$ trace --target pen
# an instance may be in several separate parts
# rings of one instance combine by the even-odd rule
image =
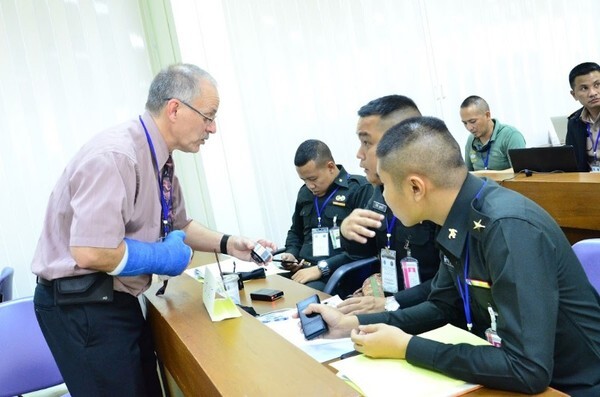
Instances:
[[[361,353],[355,350],[348,352],[341,355],[340,358],[341,360],[354,356],[361,354]]]

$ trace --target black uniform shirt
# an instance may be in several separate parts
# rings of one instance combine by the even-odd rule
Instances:
[[[330,238],[328,238],[330,256],[313,257],[312,229],[318,227],[318,218],[313,193],[303,184],[298,193],[295,209],[292,219],[292,225],[287,235],[285,246],[287,252],[292,254],[299,259],[304,259],[315,265],[319,260],[327,260],[331,274],[338,267],[345,263],[352,261],[354,258],[344,253],[343,249],[339,248],[334,250]],[[344,218],[350,214],[360,201],[355,193],[362,187],[361,192],[371,194],[372,188],[364,176],[348,174],[342,166],[338,165],[340,172],[323,197],[318,198],[318,205],[322,206],[325,199],[337,188],[336,192],[321,212],[321,227],[333,228],[333,218],[337,216],[335,224],[339,227]]]
[[[444,256],[444,261],[432,283],[432,292],[428,301],[414,307],[390,313],[359,315],[360,324],[384,322],[397,326],[410,333],[420,333],[464,316],[464,309],[459,291],[465,280],[466,243],[470,244],[467,279],[479,281],[478,286],[468,286],[474,333],[482,336],[491,323],[487,307],[491,305],[497,313],[497,333],[502,339],[502,347],[459,345],[446,345],[417,337],[410,340],[405,358],[413,364],[441,372],[453,377],[494,388],[527,393],[540,393],[549,385],[574,396],[600,395],[600,298],[589,282],[566,237],[553,219],[534,202],[489,180],[484,184],[484,180],[469,174],[437,238]],[[480,199],[473,199],[481,189]]]
[[[439,252],[435,246],[436,225],[429,221],[410,227],[406,227],[398,219],[393,224],[394,214],[387,204],[383,196],[383,186],[376,186],[373,190],[373,194],[361,207],[381,214],[385,216],[380,229],[374,229],[376,235],[363,244],[343,239],[343,247],[351,254],[364,257],[373,256],[380,256],[381,249],[387,247],[387,228],[391,228],[390,249],[396,251],[397,276],[399,292],[395,296],[401,307],[408,307],[426,300],[430,290],[431,280],[437,272],[439,265]],[[420,285],[404,291],[404,281],[400,261],[407,256],[406,246],[407,242],[412,256],[419,261],[419,269]],[[380,272],[380,263],[373,269],[373,273]]]

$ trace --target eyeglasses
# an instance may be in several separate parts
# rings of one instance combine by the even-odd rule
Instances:
[[[206,123],[210,124],[214,122],[215,122],[215,120],[216,116],[212,117],[209,117],[204,114],[188,103],[178,98],[166,98],[165,101],[168,101],[172,99],[175,99],[179,101],[198,114],[202,117]]]

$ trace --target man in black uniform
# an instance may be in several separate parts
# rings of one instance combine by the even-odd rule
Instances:
[[[379,296],[376,287],[372,296],[350,297],[339,304],[338,309],[346,314],[354,314],[395,310],[399,307],[408,307],[426,300],[430,291],[431,280],[439,268],[439,252],[435,247],[435,238],[436,226],[431,222],[425,222],[409,228],[402,225],[395,217],[383,197],[383,186],[376,171],[377,160],[375,152],[378,142],[389,128],[407,118],[421,115],[414,101],[403,95],[389,95],[372,100],[358,110],[359,119],[356,132],[361,144],[356,155],[360,162],[360,167],[364,169],[368,181],[374,186],[373,195],[369,197],[343,221],[340,228],[342,235],[342,246],[350,254],[364,256],[379,256],[379,265],[371,271],[381,273],[382,277],[383,290],[386,296]],[[404,273],[415,276],[404,277]]]
[[[292,279],[316,289],[323,290],[331,274],[340,266],[357,258],[348,255],[342,250],[339,229],[341,223],[362,200],[354,193],[362,186],[367,186],[367,190],[361,190],[362,194],[370,196],[372,192],[365,177],[348,174],[342,166],[336,164],[328,146],[320,140],[310,140],[303,142],[297,149],[294,161],[298,175],[305,183],[299,190],[291,226],[286,239],[286,252],[281,255],[281,259],[292,263],[285,265],[292,273]]]
[[[393,312],[346,316],[324,305],[310,305],[306,312],[320,312],[328,324],[331,336],[351,335],[357,350],[373,357],[403,358],[412,364],[440,372],[452,377],[493,388],[526,393],[539,393],[550,386],[574,396],[600,396],[600,297],[589,281],[563,232],[549,214],[531,200],[488,179],[481,179],[468,173],[459,146],[442,121],[434,118],[410,118],[389,130],[377,146],[378,172],[386,188],[384,195],[395,214],[404,225],[413,225],[428,219],[441,226],[436,238],[445,259],[432,283],[432,291],[427,301],[415,306]],[[493,341],[495,345],[480,346],[443,344],[413,335],[438,327],[465,316],[465,326],[479,336]]]

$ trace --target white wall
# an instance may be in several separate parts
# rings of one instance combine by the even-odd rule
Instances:
[[[547,144],[551,116],[568,115],[579,107],[569,94],[568,73],[573,66],[584,61],[600,61],[600,43],[595,16],[600,15],[600,1],[580,0],[575,3],[563,0],[171,0],[183,60],[204,65],[220,82],[221,106],[218,117],[218,134],[204,147],[201,165],[207,177],[215,220],[220,229],[252,235],[264,234],[280,244],[284,243],[299,183],[292,158],[299,143],[307,138],[318,138],[329,144],[337,161],[343,163],[351,172],[362,173],[354,156],[358,145],[355,132],[358,108],[373,98],[394,93],[412,96],[423,113],[443,118],[462,147],[468,135],[459,118],[459,104],[469,95],[480,95],[489,101],[493,116],[522,130],[529,146]]]
[[[56,180],[75,151],[94,134],[106,127],[136,116],[143,111],[151,74],[137,1],[133,0],[0,0],[0,186],[5,187],[0,199],[1,218],[0,225],[0,267],[11,266],[15,268],[14,297],[32,295],[35,279],[29,267],[41,228],[48,198]]]

